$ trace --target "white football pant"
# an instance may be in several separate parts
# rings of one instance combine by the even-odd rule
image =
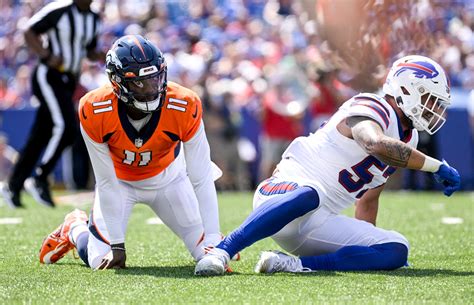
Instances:
[[[345,246],[370,246],[383,243],[396,242],[404,244],[409,248],[409,244],[406,238],[398,232],[381,229],[367,222],[331,212],[321,201],[319,207],[315,210],[295,219],[274,235],[272,237],[282,248],[292,254],[300,256],[312,256],[330,253],[334,252]],[[260,193],[259,190],[265,182],[263,182],[257,189],[254,196],[253,207],[254,209],[268,200],[277,196],[282,196],[282,194],[276,194],[267,196]],[[280,177],[273,183],[281,181],[290,181]],[[324,195],[317,190],[320,195],[320,199],[324,201]]]

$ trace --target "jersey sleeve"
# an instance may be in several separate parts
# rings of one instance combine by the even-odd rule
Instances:
[[[187,113],[188,117],[186,126],[186,130],[182,140],[185,142],[189,141],[196,133],[199,129],[202,123],[201,124],[202,114],[202,104],[200,98],[195,94],[194,93],[191,97],[192,103],[191,108],[188,114]]]
[[[56,25],[63,11],[60,6],[58,8],[58,2],[51,2],[45,6],[41,9],[28,20],[27,27],[37,34],[41,34],[44,33]]]
[[[361,116],[368,117],[372,119],[378,123],[382,128],[385,133],[389,127],[390,121],[390,113],[386,106],[381,102],[374,98],[367,96],[355,96],[348,110],[348,116]]]
[[[89,51],[95,50],[97,48],[98,36],[99,33],[101,29],[101,25],[99,16],[98,15],[94,15],[94,24],[93,37],[89,43],[87,44],[86,49]]]
[[[94,114],[92,104],[88,100],[90,95],[85,95],[80,101],[79,106],[78,113],[81,126],[90,138],[97,143],[103,143],[103,129],[99,121],[100,120],[94,120]]]

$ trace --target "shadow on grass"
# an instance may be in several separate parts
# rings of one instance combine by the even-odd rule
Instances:
[[[469,276],[473,276],[474,272],[466,271],[459,271],[448,269],[418,269],[406,268],[404,269],[400,269],[392,271],[385,271],[369,272],[376,274],[382,274],[390,276],[411,277],[452,277],[463,276],[461,277]]]
[[[132,267],[128,267],[125,269],[121,269],[115,270],[115,274],[132,275],[137,275],[141,276],[145,275],[158,277],[181,278],[195,279],[208,278],[212,278],[210,277],[195,276],[194,271],[195,265],[191,265],[189,266],[168,266],[164,267],[156,266]],[[287,273],[280,273],[276,276],[338,276],[342,275],[335,272],[325,271],[314,273],[301,273],[297,274]],[[242,273],[233,271],[235,272],[226,273],[225,277],[244,276],[270,276],[270,274]]]
[[[146,266],[140,267],[134,266],[128,267],[125,269],[118,269],[114,272],[119,275],[121,274],[126,275],[137,275],[141,276],[145,275],[149,276],[171,278],[197,278],[194,275],[194,265],[187,266]]]
[[[474,272],[464,271],[459,271],[447,269],[398,269],[400,270],[386,271],[317,271],[313,272],[293,273],[277,273],[276,275],[280,276],[285,274],[291,276],[314,276],[318,277],[339,276],[344,276],[344,274],[358,274],[394,276],[401,277],[460,277],[473,276]],[[269,274],[265,274],[262,276],[276,276]]]
[[[244,273],[236,272],[226,273],[225,277],[232,276],[313,276],[322,277],[343,276],[345,273],[358,274],[396,276],[399,277],[461,277],[474,276],[474,272],[466,271],[459,271],[448,269],[423,269],[403,268],[391,271],[337,271],[321,271],[297,273],[288,273],[266,274]],[[202,278],[194,275],[194,265],[188,265],[184,266],[131,266],[124,269],[120,269],[114,270],[116,274],[144,276],[144,275],[167,278],[193,278],[197,279]],[[75,263],[62,263],[62,265],[78,265]],[[81,267],[88,268],[85,264],[81,264]]]

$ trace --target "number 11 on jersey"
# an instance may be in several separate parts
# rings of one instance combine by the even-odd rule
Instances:
[[[133,165],[137,158],[136,157],[137,153],[132,151],[126,150],[124,150],[124,158],[121,162],[128,165]],[[151,151],[144,151],[146,152],[141,152],[137,154],[140,156],[140,160],[138,162],[138,166],[144,166],[148,165],[151,160],[152,156],[152,155]]]

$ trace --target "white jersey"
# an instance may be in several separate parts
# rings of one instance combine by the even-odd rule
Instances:
[[[313,186],[322,193],[321,204],[327,206],[331,211],[338,213],[352,204],[368,190],[383,185],[391,174],[395,173],[395,168],[387,165],[364,151],[355,141],[340,134],[336,127],[343,119],[353,116],[363,116],[371,118],[380,124],[385,135],[395,139],[404,141],[415,148],[418,142],[418,132],[414,129],[404,136],[402,129],[400,119],[387,101],[377,95],[364,93],[356,96],[345,102],[323,127],[313,134],[306,137],[299,137],[292,142],[284,153],[275,173],[276,177],[283,177],[299,184]]]

